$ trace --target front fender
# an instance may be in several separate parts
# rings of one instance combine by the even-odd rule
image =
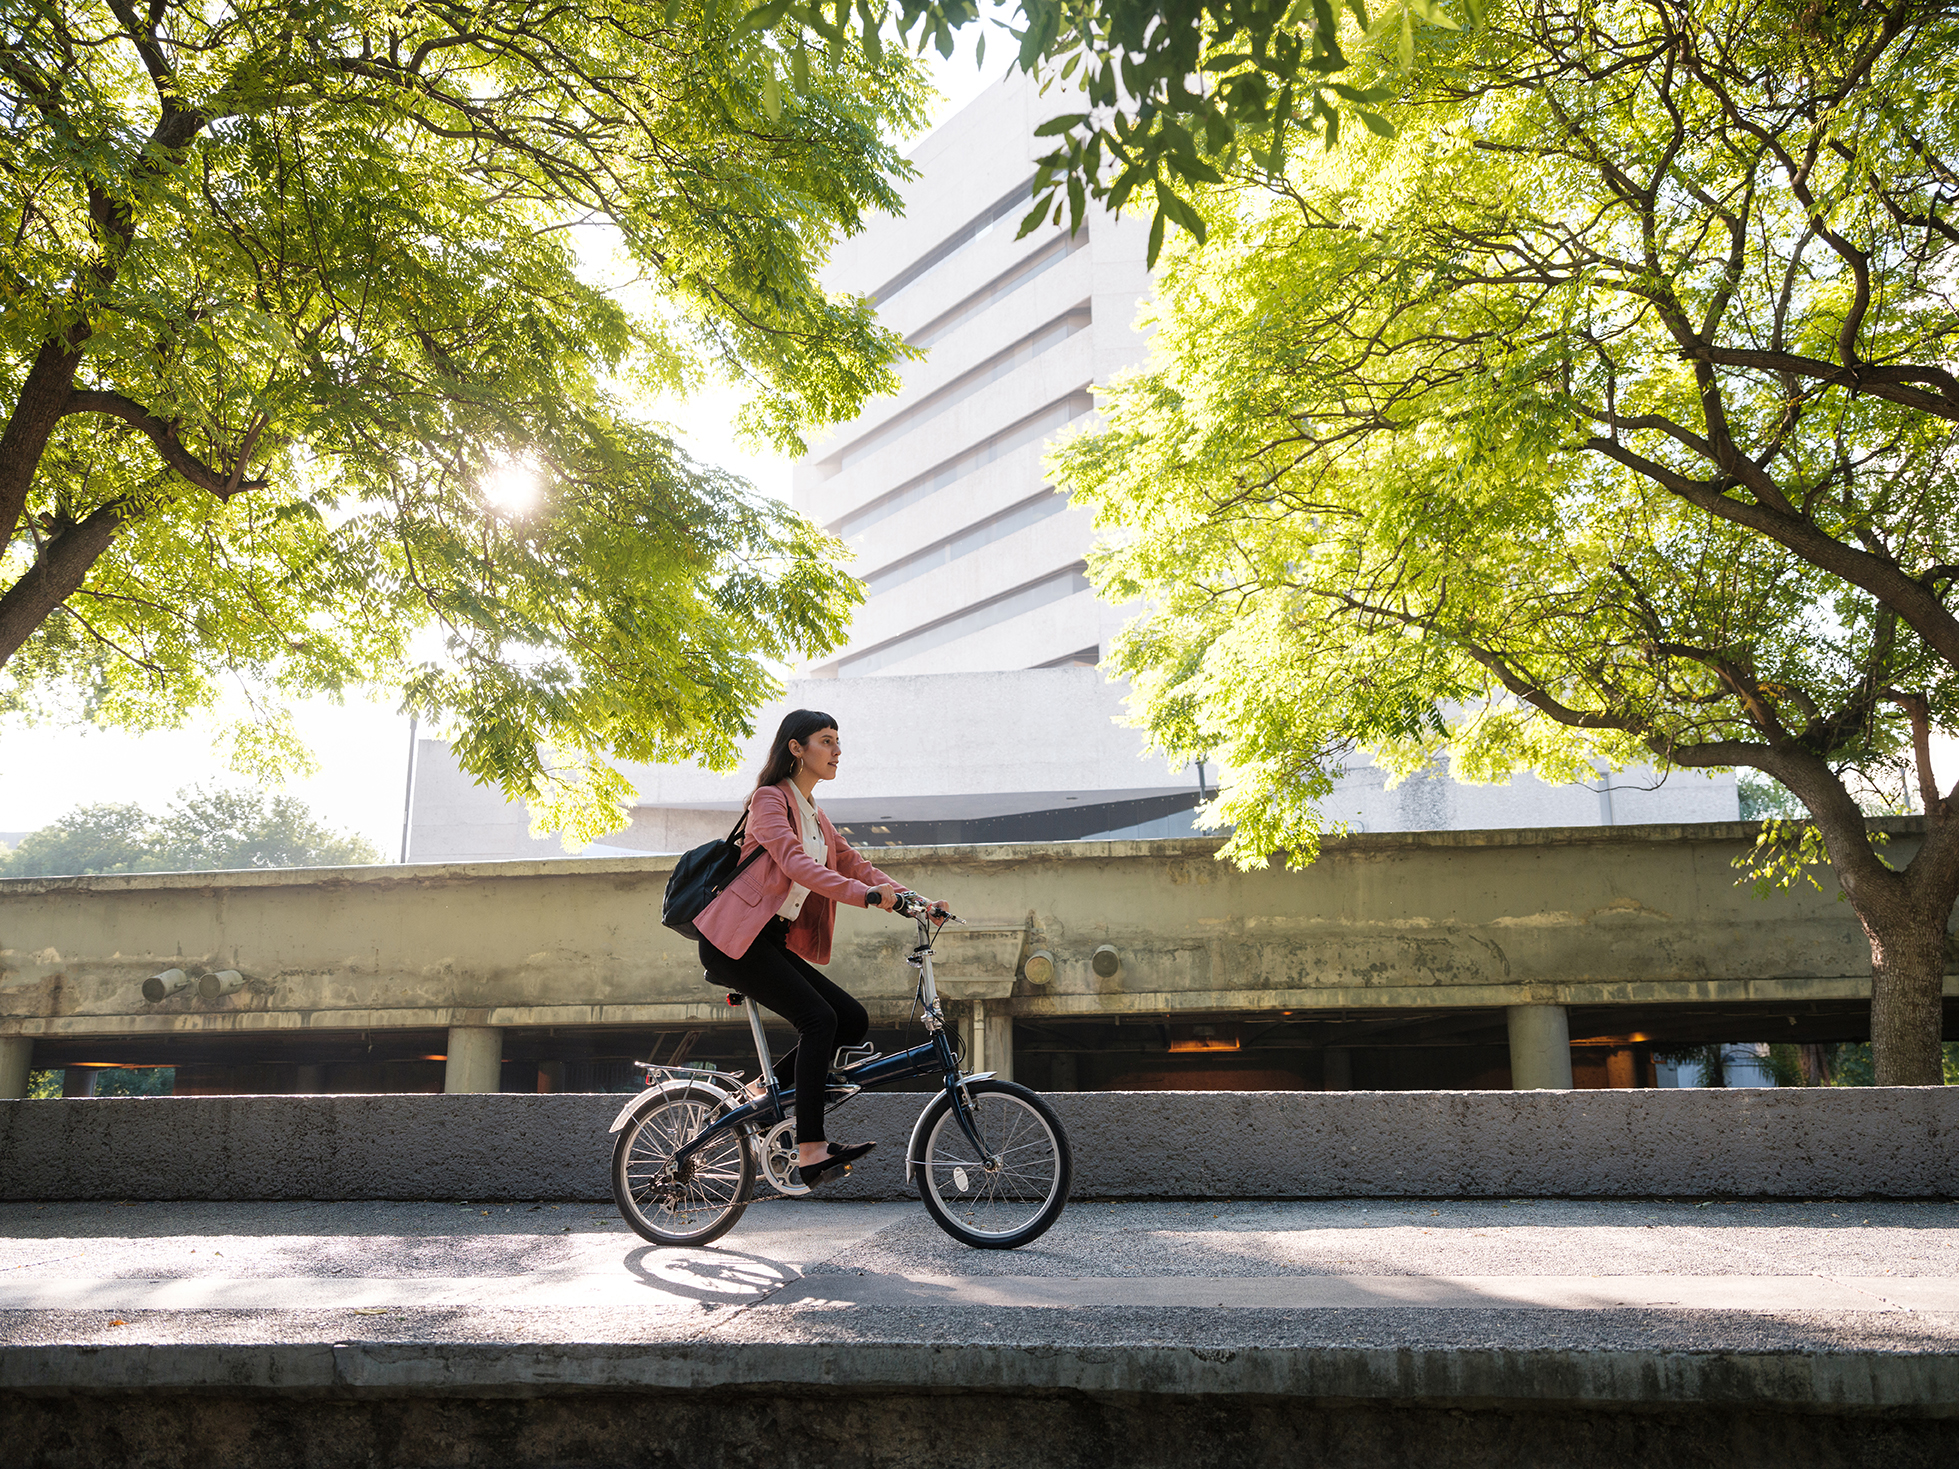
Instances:
[[[908,1142],[905,1175],[906,1183],[920,1186],[917,1175],[918,1168],[925,1161],[922,1155],[925,1138],[926,1119],[932,1114],[932,1108],[929,1104],[922,1111],[914,1126]],[[965,1085],[993,1078],[997,1073],[987,1072],[961,1077],[961,1084]]]
[[[619,1132],[638,1116],[667,1096],[698,1086],[729,1098],[731,1094],[698,1077],[690,1078],[669,1078],[633,1095],[624,1105],[608,1129],[609,1134]]]

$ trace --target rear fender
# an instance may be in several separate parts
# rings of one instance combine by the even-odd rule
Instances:
[[[632,1096],[621,1109],[608,1129],[608,1133],[617,1133],[651,1107],[666,1098],[698,1086],[728,1099],[733,1095],[698,1077],[690,1078],[669,1078]]]

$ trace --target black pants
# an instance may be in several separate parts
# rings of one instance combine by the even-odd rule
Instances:
[[[790,924],[779,916],[772,918],[740,959],[731,958],[703,939],[698,946],[702,966],[717,983],[748,996],[790,1022],[798,1030],[798,1044],[775,1062],[777,1085],[795,1087],[798,1143],[825,1141],[824,1096],[827,1075],[836,1048],[860,1043],[868,1033],[868,1014],[862,1005],[808,962],[785,947]]]

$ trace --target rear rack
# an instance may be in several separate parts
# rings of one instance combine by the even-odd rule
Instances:
[[[654,1086],[656,1076],[711,1079],[739,1083],[744,1075],[740,1072],[672,1065],[648,1062],[636,1061],[631,1063],[646,1075],[645,1086]]]

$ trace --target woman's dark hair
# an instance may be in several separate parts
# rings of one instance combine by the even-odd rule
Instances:
[[[814,735],[824,729],[837,727],[837,721],[827,713],[810,710],[795,710],[784,717],[772,741],[768,758],[757,780],[757,788],[777,784],[793,775],[798,758],[789,751],[791,741],[806,745]]]

